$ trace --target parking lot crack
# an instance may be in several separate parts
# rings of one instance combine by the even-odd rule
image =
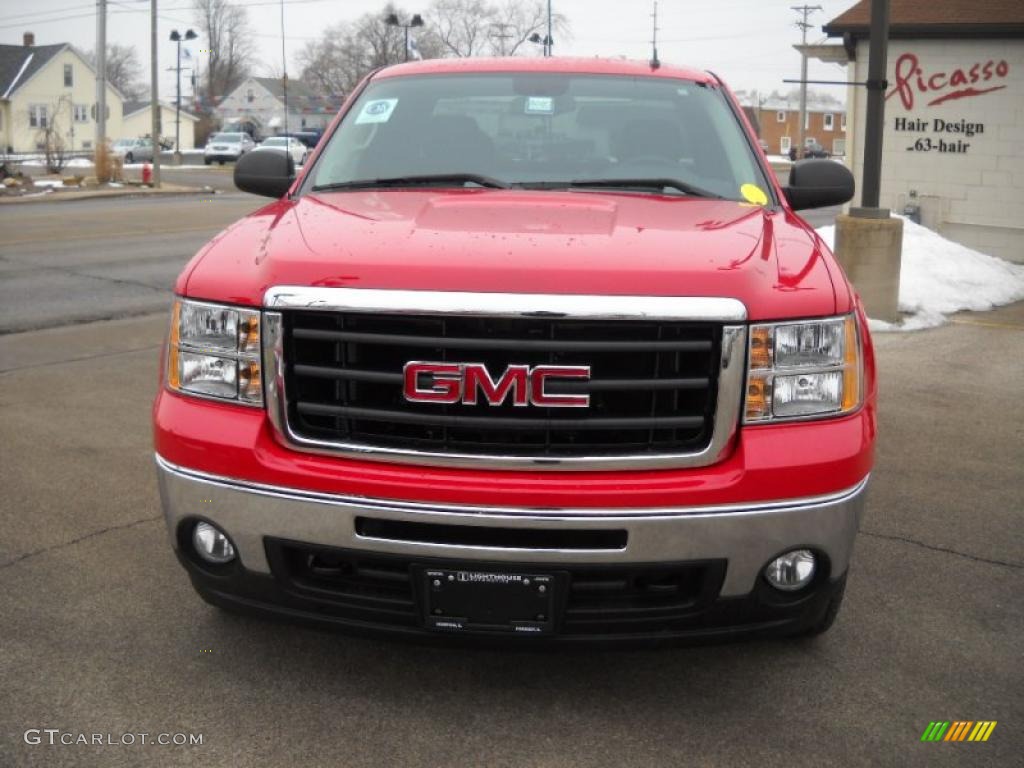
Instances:
[[[1018,570],[1024,569],[1024,564],[972,555],[952,549],[929,544],[907,537],[883,534],[869,531],[861,530],[860,534],[869,537],[911,544],[929,550],[953,555],[978,562],[996,565]]]
[[[69,541],[57,543],[37,550],[26,553],[0,564],[0,571],[46,553],[70,547],[87,540],[99,537],[108,533],[132,528],[144,524],[160,520],[163,515],[156,515],[151,517],[145,518],[122,524],[109,526],[100,530],[89,533]]]

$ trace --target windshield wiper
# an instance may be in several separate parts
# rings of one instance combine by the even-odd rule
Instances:
[[[443,174],[415,175],[347,181],[317,185],[311,188],[313,192],[349,189],[361,189],[382,187],[400,187],[450,183],[475,184],[481,187],[504,189],[510,188],[509,184],[493,177],[470,173],[449,173]]]
[[[724,199],[723,196],[697,186],[673,178],[610,178],[606,179],[583,179],[571,181],[563,185],[572,188],[585,188],[589,187],[602,188],[615,188],[641,190],[652,190],[663,191],[667,189],[673,189],[687,196],[720,199]]]

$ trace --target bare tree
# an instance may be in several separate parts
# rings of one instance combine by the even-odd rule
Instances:
[[[495,37],[491,39],[491,55],[514,55],[523,52],[523,46],[533,33],[537,33],[543,38],[547,33],[547,11],[546,4],[540,0],[505,0],[493,7],[492,16],[494,25],[499,28],[506,37],[501,40],[501,48]],[[567,37],[569,33],[568,21],[562,14],[554,13],[552,17],[552,37],[556,39]]]
[[[426,14],[428,26],[442,44],[444,55],[457,57],[514,55],[527,51],[524,45],[532,34],[537,33],[543,37],[547,32],[547,8],[544,0],[505,0],[490,3],[485,0],[434,0]],[[553,37],[565,37],[568,33],[568,22],[562,14],[552,14]]]
[[[367,73],[376,68],[405,61],[405,30],[385,22],[387,15],[394,13],[404,21],[412,15],[389,3],[381,12],[364,16],[351,23],[340,23],[325,30],[320,39],[307,43],[298,56],[303,80],[314,90],[325,95],[337,96],[349,93]],[[415,37],[418,51],[423,58],[437,58],[444,54],[444,46],[430,27],[419,27],[409,31]]]
[[[135,45],[107,44],[106,63],[106,75],[108,82],[130,99],[141,99],[147,88],[143,81],[143,67]],[[89,51],[84,55],[94,67],[96,63],[95,51]]]
[[[249,26],[248,12],[243,6],[230,3],[225,0],[196,0],[196,17],[208,55],[208,62],[205,74],[207,97],[213,104],[236,87],[248,76],[254,53],[253,40]]]
[[[434,0],[426,14],[427,22],[433,30],[443,46],[445,57],[470,57],[476,55],[485,55],[491,51],[491,42],[489,36],[497,20],[495,7],[481,0]]]

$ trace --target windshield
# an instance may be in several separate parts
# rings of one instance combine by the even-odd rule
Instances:
[[[287,140],[282,138],[270,138],[263,141],[262,144],[264,146],[287,146]]]
[[[468,175],[462,182],[491,186],[584,187],[589,180],[611,188],[616,180],[631,181],[622,187],[643,187],[642,180],[658,180],[658,186],[684,194],[703,194],[741,200],[740,187],[752,184],[769,189],[752,150],[723,94],[713,86],[669,78],[565,74],[503,73],[395,77],[371,82],[330,139],[310,180],[313,190],[402,177],[447,176],[450,184]]]
[[[223,143],[239,143],[242,139],[242,134],[238,133],[218,133],[212,137],[211,141]]]

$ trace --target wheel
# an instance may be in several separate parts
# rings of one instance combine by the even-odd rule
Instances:
[[[219,162],[219,165],[223,166],[225,164],[225,160],[223,159],[221,159],[217,162]]]
[[[208,158],[204,158],[204,162],[207,166],[211,165],[212,161],[212,160]]]
[[[835,621],[843,601],[846,583],[846,575],[844,575],[841,583],[836,593],[827,606],[819,620],[802,632],[801,631],[800,636],[807,637],[814,637],[822,635],[830,629]]]
[[[125,162],[126,164],[130,164],[133,162],[134,158],[132,153],[128,152],[125,156]]]

